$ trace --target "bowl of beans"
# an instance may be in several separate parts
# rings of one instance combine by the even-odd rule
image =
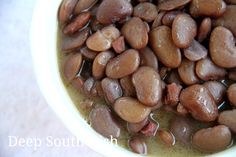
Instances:
[[[81,0],[42,0],[37,3],[33,18],[31,34],[32,55],[36,74],[39,85],[50,106],[73,134],[86,144],[96,151],[106,156],[125,156],[129,157],[142,155],[147,156],[176,157],[189,156],[236,156],[235,138],[236,128],[236,50],[235,42],[236,32],[236,0],[230,0]]]

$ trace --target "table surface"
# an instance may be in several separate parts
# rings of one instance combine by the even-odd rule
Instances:
[[[76,139],[64,126],[49,107],[42,96],[37,85],[34,74],[32,64],[30,53],[29,38],[30,23],[35,0],[0,0],[0,55],[1,53],[0,62],[0,87],[1,91],[0,98],[0,157],[63,157],[67,156],[74,157],[101,157],[101,156],[83,144],[74,145],[70,144],[66,146],[58,145],[55,142],[61,142],[65,139]],[[52,143],[52,138],[55,143],[54,145],[46,145],[45,139],[49,138]],[[36,148],[37,140],[41,140],[43,144]]]

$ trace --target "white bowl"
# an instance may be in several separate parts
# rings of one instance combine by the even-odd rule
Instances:
[[[38,83],[41,90],[48,103],[52,109],[63,122],[72,133],[85,144],[97,152],[106,156],[119,157],[135,157],[140,156],[133,153],[118,146],[114,145],[109,142],[105,141],[104,138],[94,131],[85,121],[81,116],[77,109],[73,103],[66,90],[61,79],[58,66],[57,53],[57,11],[62,0],[38,0],[35,7],[34,14],[32,19],[31,36],[31,47],[34,66],[35,71]],[[236,147],[227,150],[213,155],[211,156],[220,157],[231,157],[236,156]]]

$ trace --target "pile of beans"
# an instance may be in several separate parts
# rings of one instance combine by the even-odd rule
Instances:
[[[106,105],[97,105],[91,99],[80,103],[82,108],[90,108],[89,120],[92,127],[99,133],[105,137],[120,137],[121,131],[120,118],[127,123],[127,131],[130,135],[128,142],[130,149],[136,153],[147,154],[148,146],[145,142],[144,137],[156,137],[160,139],[168,146],[174,146],[176,140],[186,145],[191,145],[202,152],[213,153],[225,150],[233,144],[233,136],[236,132],[236,84],[236,49],[235,45],[236,27],[236,0],[230,0],[127,0],[64,0],[60,7],[58,15],[60,32],[62,37],[60,48],[65,58],[65,62],[62,67],[65,80],[89,98],[101,98],[106,101]],[[169,130],[163,129],[153,117],[153,111],[163,109],[167,112],[172,112],[176,115],[169,123]],[[207,126],[196,130],[195,123],[203,123]]]

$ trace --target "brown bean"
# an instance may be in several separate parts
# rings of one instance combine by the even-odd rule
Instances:
[[[82,77],[78,76],[76,76],[71,82],[72,86],[77,90],[81,91],[82,93],[82,89],[84,84],[84,79]]]
[[[236,50],[234,37],[231,31],[223,27],[219,26],[212,31],[209,44],[210,54],[212,59],[215,64],[221,67],[227,68],[231,68],[236,67],[236,61],[235,63],[236,57]]]
[[[90,12],[85,12],[80,14],[76,17],[76,18],[72,20],[69,24],[64,27],[63,32],[64,34],[69,35],[73,34],[81,29],[87,24],[91,17],[91,16]]]
[[[126,47],[124,38],[125,37],[121,36],[112,42],[112,46],[116,53],[120,54],[121,53],[124,51],[125,51]]]
[[[76,54],[71,54],[66,60],[64,64],[64,66],[63,70],[64,76],[68,81],[72,81],[75,78],[81,67],[82,61],[82,55],[79,53],[74,53]]]
[[[230,144],[232,139],[231,137],[231,133],[228,127],[227,127],[223,125],[219,125],[212,128],[202,129],[196,132],[193,136],[192,142],[194,146],[195,147],[201,151],[204,152],[212,152],[210,153],[221,151],[227,148]]]
[[[173,146],[175,143],[175,138],[173,134],[171,132],[163,130],[158,130],[157,133],[161,140],[168,146]]]
[[[213,97],[216,103],[216,104],[220,104],[223,100],[223,98],[226,92],[226,88],[222,83],[215,81],[210,81],[206,82],[202,85],[207,88]]]
[[[148,137],[152,137],[155,136],[159,127],[159,123],[156,122],[152,120],[149,120],[148,124],[142,128],[140,132],[144,135]]]
[[[163,25],[165,25],[171,27],[174,20],[177,15],[181,13],[180,11],[171,11],[169,12],[168,12],[163,16],[162,21]]]
[[[103,24],[109,24],[121,21],[125,19],[132,14],[133,10],[133,8],[129,1],[127,0],[121,0],[117,1],[109,0],[103,0],[98,9],[97,12],[96,16],[99,22],[100,22]]]
[[[132,137],[128,142],[130,149],[134,152],[139,154],[146,155],[147,153],[147,146],[145,142],[142,138],[138,137]]]
[[[109,103],[113,104],[114,103],[116,99],[120,98],[122,95],[123,94],[122,89],[118,81],[118,80],[108,78],[104,78],[101,83],[102,87],[105,97],[108,102]]]
[[[119,126],[112,116],[110,109],[106,106],[102,105],[104,106],[97,106],[90,112],[89,116],[89,120],[92,127],[95,131],[99,133],[105,137],[110,138],[110,136],[117,138],[119,138],[121,130]]]
[[[145,66],[149,66],[157,70],[158,70],[158,62],[157,58],[152,50],[148,47],[145,48],[140,50],[140,53],[141,65]]]
[[[232,84],[228,89],[227,92],[228,100],[230,101],[231,105],[236,106],[236,83]]]
[[[221,112],[218,119],[218,123],[224,125],[225,125],[231,129],[235,134],[236,132],[236,109],[232,109],[234,110],[229,110]]]
[[[197,61],[199,60],[207,57],[208,51],[206,48],[197,41],[195,40],[193,40],[193,41],[189,47],[183,50],[184,54],[184,56],[188,59],[192,61]]]
[[[100,30],[105,27],[104,25],[99,22],[96,18],[93,18],[91,21],[90,25],[93,32],[95,32],[99,30]]]
[[[111,60],[110,61],[107,65],[106,68],[106,75],[111,78],[121,78],[127,76],[131,74],[135,71],[136,71],[140,63],[140,59],[138,51],[137,51],[133,49],[129,49],[124,52]]]
[[[157,27],[151,31],[150,36],[150,44],[152,48],[156,54],[158,59],[167,67],[172,68],[177,68],[181,63],[181,53],[179,48],[177,48],[173,42],[171,34],[171,30],[169,27],[165,26],[159,26],[161,27]]]
[[[191,4],[190,5],[190,12],[193,17],[206,16],[215,17],[219,17],[224,13],[226,9],[226,5],[224,1],[222,0],[192,0]]]
[[[74,12],[76,13],[74,14],[79,14],[83,11],[87,10],[97,3],[98,0],[78,0],[78,2],[76,6]]]
[[[95,84],[95,81],[93,77],[90,77],[84,82],[83,87],[83,92],[88,96],[95,96],[97,95],[93,95],[92,90]]]
[[[131,76],[127,76],[120,79],[120,84],[123,90],[124,94],[124,96],[128,96],[132,97],[136,96],[136,94],[135,87],[133,85]]]
[[[85,28],[85,29],[71,36],[67,36],[63,38],[61,46],[62,51],[68,51],[79,48],[84,44],[88,37],[89,36],[90,28]]]
[[[213,121],[217,118],[218,114],[218,110],[215,102],[212,96],[208,90],[208,89],[201,85],[196,84],[191,86],[190,86],[183,90],[182,91],[180,95],[180,102],[191,114],[195,119],[200,121],[207,122]]]
[[[153,29],[157,27],[162,25],[162,19],[165,14],[165,12],[162,12],[158,13],[158,14],[155,19],[153,23],[151,28]]]
[[[183,59],[183,60],[181,64],[178,69],[178,73],[182,81],[187,85],[191,85],[199,82],[199,80],[196,74],[195,73],[195,62],[190,61],[186,59]]]
[[[190,46],[194,39],[197,34],[197,25],[195,21],[187,14],[180,14],[178,15],[177,15],[173,22],[172,29],[172,34],[173,40],[176,46],[180,48],[187,48]]]
[[[137,17],[134,17],[125,23],[121,29],[121,31],[126,40],[130,45],[132,48],[137,49],[141,49],[146,47],[148,42],[148,33],[146,27],[144,23],[141,19]]]
[[[212,26],[211,22],[211,18],[207,17],[205,17],[202,21],[199,27],[198,34],[198,41],[201,42],[207,38],[207,37],[211,31],[211,26]]]
[[[94,101],[93,101],[89,99],[86,99],[84,100],[79,103],[79,107],[83,109],[91,109],[94,105]]]
[[[60,24],[64,24],[69,21],[69,20],[71,16],[75,6],[78,0],[63,0],[63,2],[61,4],[58,15],[58,19]]]
[[[145,67],[141,67],[133,74],[132,79],[132,81],[136,90],[138,100],[144,104],[148,106],[153,106],[157,104],[161,99],[162,95],[161,80],[159,75],[154,69],[150,67],[144,66]]]
[[[144,23],[146,29],[149,34],[150,31],[150,26],[149,25],[145,20]]]
[[[178,73],[178,70],[176,69],[174,69],[170,71],[166,78],[166,82],[170,84],[173,83],[175,83],[181,85],[183,84],[183,82],[180,77]]]
[[[146,118],[147,118],[151,111],[152,110],[148,107],[144,105],[137,100],[133,98],[129,97],[122,97],[118,99],[117,99],[114,104],[114,109],[117,114],[124,120],[130,123],[138,123],[142,121]]]
[[[227,7],[225,13],[220,17],[214,20],[213,21],[213,25],[214,27],[218,26],[222,26],[229,29],[234,35],[235,37],[236,35],[236,25],[235,21],[236,7],[235,5],[227,5]]]
[[[188,111],[180,102],[177,106],[177,110],[176,108],[178,114],[182,116],[184,116],[188,115]]]
[[[189,145],[191,142],[191,137],[194,131],[194,127],[195,127],[189,118],[181,117],[182,116],[178,116],[174,118],[173,118],[170,123],[170,130],[173,134],[175,136],[176,140],[186,145]]]
[[[142,121],[138,123],[127,123],[127,129],[129,133],[138,133],[143,127],[147,125],[149,121],[148,122],[148,118],[147,118]]]
[[[105,51],[111,48],[112,44],[113,41],[117,39],[120,35],[120,34],[119,30],[115,27],[111,25],[109,26],[104,27],[101,31],[99,30],[95,33],[90,36],[87,40],[86,43],[88,48],[95,51]]]
[[[143,2],[145,3],[140,3],[136,6],[134,7],[133,16],[138,17],[148,22],[149,22],[153,21],[156,17],[158,13],[157,10],[156,6],[153,4],[149,2]]]
[[[165,10],[167,11],[176,9],[185,5],[189,3],[191,0],[166,0],[162,2],[158,5],[158,8],[161,10]]]
[[[228,73],[228,78],[231,80],[236,81],[236,68],[232,69],[230,69]]]
[[[178,104],[179,100],[179,96],[182,89],[182,86],[175,84],[177,83],[173,83],[166,86],[166,95],[164,99],[164,102],[166,105],[175,106]]]
[[[205,81],[212,80],[216,80],[224,78],[226,74],[226,70],[220,67],[219,67],[212,62],[210,58],[206,58],[201,60],[196,63],[196,73],[199,78]]]
[[[115,56],[113,52],[109,51],[105,51],[100,53],[99,53],[96,57],[93,62],[92,71],[93,77],[96,79],[100,79],[104,77],[105,76],[105,72],[106,66],[109,60],[110,60]]]
[[[98,53],[95,51],[88,49],[88,47],[84,46],[86,47],[84,47],[80,49],[80,53],[87,59],[92,60],[96,58],[94,57],[96,57]]]

